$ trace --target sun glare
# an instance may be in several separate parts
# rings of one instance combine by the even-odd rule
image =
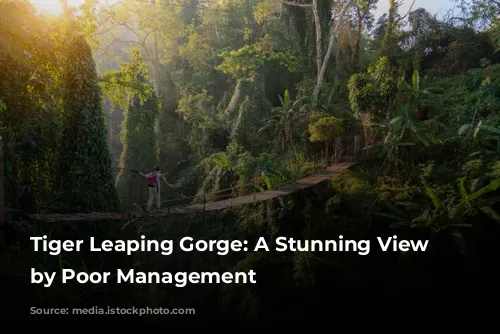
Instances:
[[[30,0],[30,1],[35,7],[41,11],[51,14],[53,14],[57,15],[61,13],[62,13],[62,5],[60,0]],[[67,0],[68,6],[71,7],[78,7],[85,2],[83,1],[85,0]]]

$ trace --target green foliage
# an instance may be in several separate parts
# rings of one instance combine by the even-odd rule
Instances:
[[[217,191],[230,188],[234,180],[234,174],[233,167],[235,162],[229,159],[228,155],[224,152],[219,152],[213,154],[207,158],[203,159],[200,163],[199,166],[205,170],[204,177],[196,195],[201,197],[199,200],[203,201],[203,198],[209,199],[214,196],[220,195]],[[226,193],[221,195],[227,195]]]
[[[330,144],[334,142],[335,138],[341,135],[343,130],[343,120],[332,116],[328,117],[321,118],[316,122],[309,125],[309,130],[310,136],[309,140],[314,143],[315,142],[321,142],[325,143],[326,155],[328,155],[328,148]]]
[[[394,52],[397,45],[396,40],[397,42],[397,36],[399,31],[398,27],[399,23],[398,7],[401,5],[394,0],[389,0],[389,11],[387,21],[387,26],[386,26],[384,38],[382,42],[382,49],[383,55],[389,57],[394,55]]]
[[[269,115],[270,105],[259,84],[255,80],[243,79],[239,80],[229,105],[224,112],[224,116],[225,120],[229,121],[231,125],[230,136],[230,141],[233,142],[247,150],[254,152],[258,151],[260,141],[258,135],[258,131],[260,123],[260,119]]]
[[[492,43],[493,44],[495,48],[495,52],[496,52],[500,51],[500,20],[497,19],[492,26],[490,32],[490,36]]]
[[[393,78],[393,70],[387,58],[383,57],[378,60],[374,65],[370,67],[366,73],[360,73],[353,75],[350,79],[348,84],[349,92],[349,100],[353,111],[355,115],[368,114],[372,115],[378,120],[391,115],[393,108],[393,104],[397,93],[396,84]]]
[[[199,93],[191,92],[189,89],[181,90],[182,97],[178,101],[179,105],[177,111],[184,121],[190,124],[191,130],[187,136],[186,141],[199,159],[208,155],[225,149],[228,143],[229,132],[230,128],[226,121],[227,119],[223,112],[227,107],[220,105],[217,109],[214,104],[214,97],[209,95],[208,91],[204,89]]]
[[[272,116],[266,120],[264,126],[259,129],[258,132],[266,131],[266,130],[272,129],[276,146],[283,151],[285,151],[285,146],[291,146],[295,144],[298,136],[305,130],[300,128],[305,122],[306,114],[305,112],[307,105],[302,104],[302,98],[293,102],[290,100],[289,91],[285,89],[284,100],[279,96],[281,104],[281,107],[277,107],[272,110]]]
[[[123,258],[110,253],[102,259],[86,253],[46,259],[23,251],[27,234],[71,238],[77,230],[71,227],[11,224],[19,241],[1,261],[4,266],[21,265],[18,274],[35,264],[41,270],[58,271],[63,266],[88,271],[131,266],[147,271],[222,271],[255,269],[258,273],[259,285],[195,285],[179,290],[164,286],[149,291],[138,286],[112,288],[104,294],[80,285],[57,285],[57,290],[40,290],[44,301],[60,304],[56,297],[89,304],[99,297],[108,301],[176,307],[181,303],[219,302],[220,310],[231,319],[246,320],[250,326],[280,309],[289,324],[289,309],[315,301],[316,295],[338,298],[336,287],[366,286],[368,278],[396,289],[421,284],[422,273],[432,266],[434,271],[425,277],[451,277],[435,268],[449,268],[453,248],[440,240],[442,227],[477,224],[473,232],[476,256],[495,244],[499,234],[488,225],[498,219],[496,204],[500,173],[499,159],[500,95],[497,9],[493,0],[474,1],[464,15],[444,22],[421,8],[410,12],[406,18],[398,17],[397,2],[391,0],[389,15],[383,16],[371,35],[371,19],[376,1],[357,1],[347,15],[334,44],[319,105],[308,103],[316,83],[316,28],[312,11],[278,1],[210,1],[211,10],[201,10],[199,0],[177,6],[158,1],[152,6],[140,1],[127,0],[96,10],[89,0],[78,14],[70,9],[61,17],[43,17],[26,1],[0,1],[0,58],[0,118],[3,136],[6,207],[34,212],[116,210],[106,139],[119,157],[122,169],[115,180],[123,206],[144,201],[145,180],[128,170],[149,170],[158,159],[184,193],[215,200],[275,188],[328,166],[328,159],[317,160],[315,141],[325,143],[328,152],[336,136],[357,134],[362,124],[367,147],[381,147],[385,159],[398,168],[396,174],[376,155],[358,163],[363,169],[336,175],[328,187],[318,186],[293,195],[215,214],[209,213],[144,220],[119,232],[115,224],[79,225],[78,239],[90,234],[104,239],[135,238],[140,234],[159,239],[179,239],[187,234],[196,239],[246,239],[252,242],[262,235],[272,244],[275,236],[290,236],[297,240],[338,238],[339,234],[354,240],[394,234],[386,227],[407,226],[397,236],[410,240],[438,236],[425,254],[364,257],[346,252],[294,252],[250,254],[235,251],[222,258],[213,252],[181,253],[166,257],[151,252]],[[101,109],[101,98],[89,46],[92,37],[98,39],[102,48],[93,50],[103,69],[122,68],[102,74],[100,83],[107,100],[117,105],[106,137]],[[318,1],[323,53],[327,48],[331,20],[338,7],[330,1]],[[464,267],[472,262],[476,273],[478,264],[491,262],[465,258]],[[119,145],[115,124],[124,113]],[[158,132],[153,131],[156,118],[159,122]],[[469,276],[458,273],[452,279]]]
[[[130,62],[122,63],[119,71],[109,71],[100,78],[101,85],[105,93],[113,104],[119,104],[122,108],[126,108],[130,106],[132,100],[138,98],[141,104],[154,97],[155,92],[149,82],[148,69],[147,63],[145,63],[138,50],[133,50]]]
[[[449,129],[453,132],[457,131],[462,125],[466,124],[475,123],[480,120],[484,120],[496,114],[500,107],[500,102],[497,96],[500,91],[500,80],[498,79],[500,74],[500,65],[493,65],[483,69],[470,69],[467,74],[462,76],[453,76],[439,79],[434,81],[433,85],[439,85],[444,89],[444,93],[440,96],[441,102],[441,108],[429,115],[447,124]]]
[[[345,196],[353,198],[364,193],[368,191],[370,185],[364,180],[351,172],[347,172],[345,173],[339,174],[333,177],[331,181],[331,185],[334,191]]]
[[[342,234],[355,230],[361,226],[367,226],[370,222],[371,211],[373,210],[374,203],[373,188],[362,173],[347,171],[347,172],[336,175],[331,179],[331,185],[333,192],[333,196],[327,201],[325,209],[326,213],[332,218]]]
[[[380,177],[377,181],[376,189],[379,201],[391,201],[393,200],[401,202],[407,201],[411,199],[419,194],[419,188],[409,183],[402,184],[397,178],[391,177]]]
[[[350,103],[352,112],[357,119],[361,121],[363,128],[365,144],[369,146],[373,145],[377,135],[372,127],[372,123],[379,122],[385,118],[389,118],[392,116],[398,90],[397,85],[394,79],[394,71],[387,57],[381,57],[374,65],[369,67],[366,73],[359,73],[352,75],[348,82],[349,96],[348,98]]]
[[[500,9],[498,7],[498,3],[494,0],[485,0],[477,1],[467,0],[463,0],[459,2],[459,8],[462,12],[463,17],[464,16],[466,24],[480,28],[484,28],[487,27],[493,23],[500,13]]]
[[[308,120],[311,124],[313,124],[317,122],[321,119],[326,118],[330,116],[327,112],[321,110],[313,109],[307,114]]]
[[[488,201],[480,200],[483,196],[495,191],[500,187],[500,179],[494,180],[484,187],[476,191],[469,194],[464,184],[465,178],[459,178],[459,190],[460,198],[459,202],[455,196],[442,201],[437,197],[431,188],[427,187],[426,192],[433,204],[433,208],[429,208],[424,211],[421,216],[413,219],[413,223],[417,226],[423,225],[427,227],[444,228],[463,223],[466,218],[472,214],[477,214],[477,209],[483,212],[494,220],[500,223],[500,216],[496,211],[492,209]]]
[[[36,14],[35,10],[29,2],[19,1],[1,1],[0,10],[7,19],[0,20],[0,94],[3,107],[0,113],[1,134],[3,139],[5,203],[7,207],[18,208],[20,197],[26,197],[30,203],[26,206],[22,205],[22,209],[32,212],[37,211],[48,210],[56,188],[55,181],[57,160],[56,156],[60,134],[59,111],[61,107],[61,85],[60,80],[62,55],[60,45],[56,40],[59,36],[60,22],[46,22]]]
[[[437,99],[435,93],[442,93],[442,89],[438,87],[429,87],[424,90],[421,86],[421,80],[419,70],[414,70],[411,80],[411,85],[407,84],[404,75],[398,85],[398,103],[405,103],[409,105],[413,111],[415,121],[419,121],[423,119],[421,107],[432,108],[432,105],[436,103]]]
[[[182,94],[183,97],[179,100],[179,106],[177,112],[183,117],[185,121],[194,125],[202,126],[204,122],[209,122],[214,119],[215,113],[213,107],[213,96],[210,96],[207,90],[202,90],[202,92],[197,94],[188,91]]]
[[[224,112],[227,118],[232,119],[236,118],[238,114],[238,110],[247,97],[254,96],[259,94],[259,89],[256,83],[253,80],[243,79],[238,80],[238,81],[233,94]]]
[[[133,171],[151,171],[154,165],[157,161],[156,146],[154,128],[157,111],[157,100],[153,97],[143,104],[140,103],[138,98],[134,101],[132,101],[125,113],[125,118],[122,125],[121,137],[123,148],[120,160],[120,168],[122,168],[116,178],[117,188],[119,192],[121,202],[123,206],[130,208],[132,203],[139,205],[144,204],[147,197],[142,195],[146,189],[144,180]]]
[[[67,205],[60,210],[72,212],[103,211],[112,211],[116,209],[117,199],[111,173],[111,160],[106,139],[106,131],[101,106],[101,96],[94,63],[90,48],[83,37],[76,35],[67,39],[69,47],[65,56],[65,71],[62,78],[64,87],[63,102],[63,110],[61,116],[62,125],[60,143],[58,154],[60,162],[57,177],[58,188],[54,193],[59,202]],[[92,166],[91,170],[83,171],[80,166]]]
[[[253,106],[249,99],[245,99],[240,106],[238,111],[238,115],[236,119],[230,135],[232,140],[233,140],[240,145],[248,148],[252,147],[252,142],[249,135],[247,131],[249,127],[253,122],[251,115],[256,111]]]
[[[79,22],[81,27],[81,32],[85,37],[88,43],[92,46],[97,46],[99,42],[95,37],[97,31],[96,18],[96,8],[98,4],[98,0],[85,0],[83,4],[80,6],[81,14],[79,18]]]
[[[383,147],[389,161],[397,167],[400,161],[402,151],[407,147],[415,146],[418,142],[427,147],[430,145],[430,139],[424,133],[425,129],[420,122],[420,124],[416,122],[413,112],[410,109],[410,105],[397,105],[394,119],[386,120],[383,125],[387,130],[387,134],[384,140]]]
[[[130,62],[122,64],[119,71],[112,71],[105,74],[101,81],[112,102],[117,103],[125,109],[125,116],[121,128],[120,137],[123,149],[121,153],[120,164],[121,169],[116,178],[116,182],[120,200],[123,209],[130,209],[133,204],[139,206],[145,203],[147,198],[145,182],[135,171],[150,172],[157,161],[156,142],[154,128],[156,118],[158,114],[158,101],[152,86],[147,79],[147,65],[136,49],[132,54],[132,58]]]
[[[225,60],[216,68],[224,73],[231,74],[235,79],[248,78],[253,78],[261,71],[265,71],[273,67],[282,66],[293,73],[295,65],[295,58],[292,52],[288,51],[276,51],[273,42],[268,38],[264,38],[251,45],[247,45],[237,50],[224,50],[218,55]]]
[[[468,135],[466,139],[470,141],[469,143],[476,146],[480,145],[479,146],[487,151],[500,155],[500,127],[491,126],[481,120],[477,125],[473,128],[472,124],[465,124],[459,128],[458,133],[459,136],[463,136]],[[490,124],[494,122],[494,117],[488,120]]]

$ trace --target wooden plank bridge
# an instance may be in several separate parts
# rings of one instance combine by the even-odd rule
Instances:
[[[355,164],[354,162],[346,162],[335,164],[324,170],[319,170],[315,174],[297,181],[292,184],[287,184],[275,189],[262,192],[255,192],[251,194],[223,200],[197,204],[179,205],[148,212],[140,211],[127,213],[111,212],[72,213],[70,214],[30,214],[24,213],[24,215],[34,221],[51,222],[74,221],[111,220],[121,220],[136,219],[150,217],[158,217],[176,214],[183,214],[206,211],[217,211],[248,204],[260,202],[284,196],[300,190],[312,187],[330,179],[333,175],[346,170]]]

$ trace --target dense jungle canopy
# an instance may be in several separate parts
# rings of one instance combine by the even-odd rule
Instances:
[[[61,213],[138,210],[147,200],[146,180],[136,172],[149,172],[156,163],[169,175],[161,190],[163,200],[197,195],[215,198],[225,189],[233,189],[225,197],[270,189],[330,165],[337,157],[336,140],[343,137],[344,156],[351,156],[354,140],[361,141],[357,168],[335,176],[328,187],[328,198],[319,204],[305,197],[292,197],[216,217],[234,225],[215,222],[211,215],[185,219],[191,222],[184,231],[178,217],[167,227],[146,224],[140,227],[159,237],[163,234],[180,235],[190,231],[202,238],[275,236],[283,233],[303,238],[331,238],[340,234],[367,237],[398,233],[436,238],[436,252],[450,263],[450,255],[476,260],[482,254],[499,254],[494,245],[499,239],[500,135],[500,4],[498,0],[457,0],[453,14],[436,17],[414,1],[407,12],[399,10],[402,4],[395,0],[158,0],[86,1],[78,8],[63,0],[61,15],[40,12],[28,1],[0,0],[0,121],[3,149],[5,207],[29,213]],[[257,317],[256,305],[262,306],[291,286],[312,289],[342,282],[366,283],[367,276],[396,286],[398,275],[382,278],[383,269],[403,259],[404,254],[377,265],[350,258],[337,261],[338,254],[290,254],[286,263],[268,255],[254,254],[226,261],[189,255],[189,261],[148,259],[142,263],[179,268],[259,267],[269,281],[279,276],[284,285],[278,289],[226,288],[217,291],[226,304],[223,311],[237,318]],[[171,292],[170,300],[198,300],[196,287],[188,297]],[[428,258],[419,258],[413,268],[440,267]],[[390,8],[378,19],[373,14],[382,1]],[[23,218],[12,215],[9,222],[23,224]],[[34,260],[15,251],[27,263]],[[336,283],[325,281],[334,274]],[[113,233],[101,226],[103,235]]]

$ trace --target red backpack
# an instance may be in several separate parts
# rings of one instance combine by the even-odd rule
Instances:
[[[151,187],[157,187],[158,185],[158,178],[155,172],[152,172],[150,176],[148,178],[148,185]]]

